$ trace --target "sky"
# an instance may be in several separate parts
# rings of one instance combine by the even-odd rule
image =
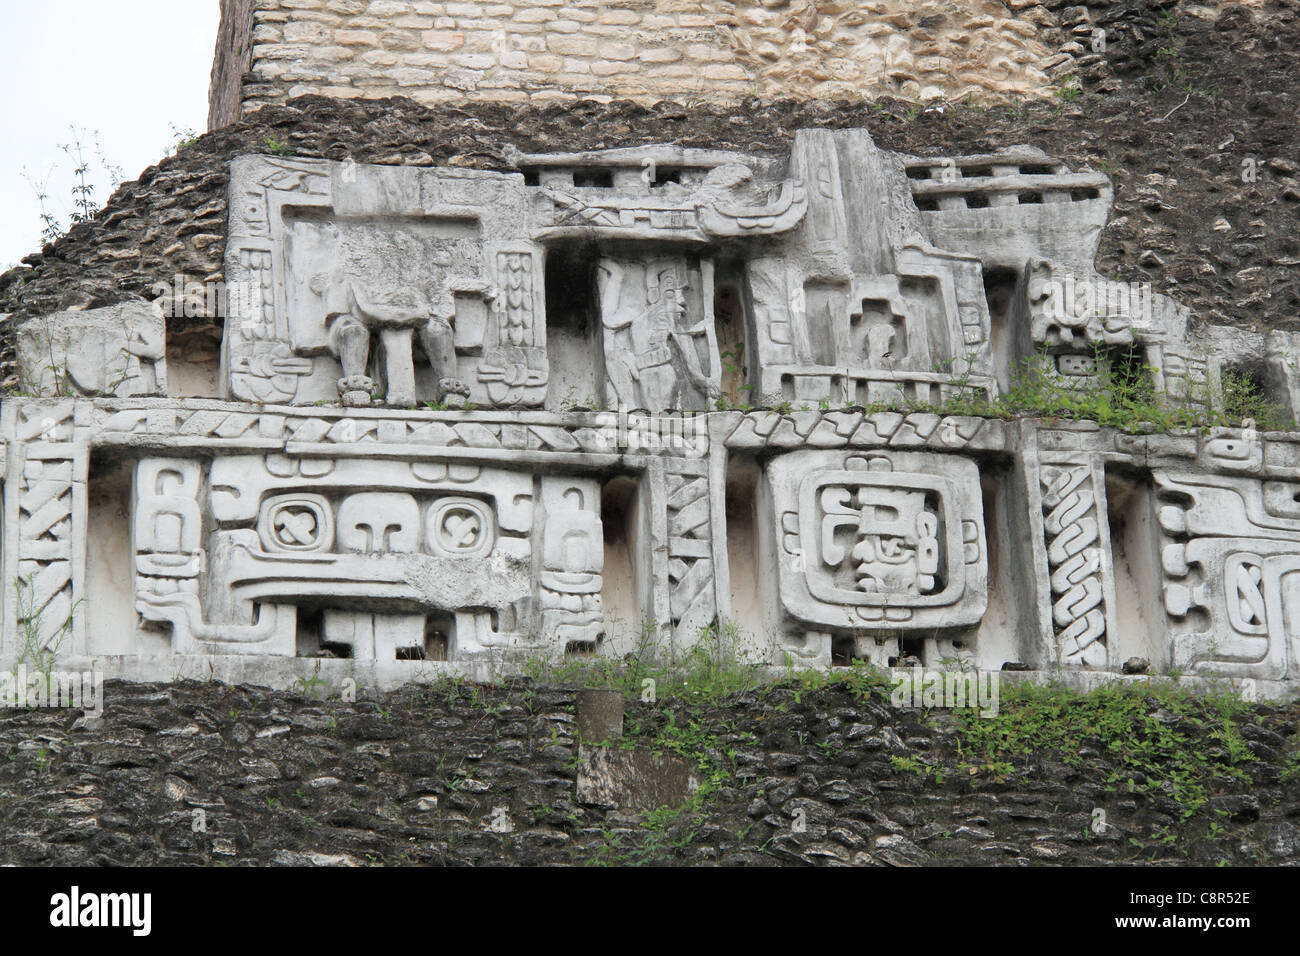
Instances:
[[[163,158],[178,140],[172,128],[202,133],[206,128],[208,86],[219,20],[218,0],[4,0],[5,27],[0,33],[0,220],[0,273],[41,248],[41,206],[32,187],[23,177],[24,170],[48,192],[47,209],[66,226],[73,208],[74,163],[59,147],[75,140],[71,127],[82,130],[95,209],[102,207],[111,195],[110,176],[98,158],[93,138],[96,130],[106,163],[120,167],[127,182]]]

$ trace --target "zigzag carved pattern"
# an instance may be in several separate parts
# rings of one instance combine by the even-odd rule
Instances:
[[[667,506],[670,595],[670,614],[675,625],[684,620],[707,623],[716,615],[716,603],[713,592],[713,571],[711,543],[709,485],[707,477],[675,474],[666,475],[668,496]]]
[[[20,639],[34,638],[37,648],[55,648],[67,631],[72,613],[72,460],[49,461],[33,460],[26,463],[19,491],[19,519],[18,604]]]

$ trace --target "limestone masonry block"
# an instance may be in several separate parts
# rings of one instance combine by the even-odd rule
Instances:
[[[221,125],[280,96],[274,84],[290,83],[275,66],[278,60],[312,57],[310,47],[379,48],[400,53],[421,47],[442,52],[502,53],[521,50],[593,59],[611,89],[636,88],[637,98],[648,101],[703,96],[729,101],[753,94],[787,97],[851,97],[875,90],[925,98],[967,96],[994,101],[1007,94],[1050,95],[1054,89],[1051,70],[1073,70],[1075,58],[1089,54],[1084,46],[1058,47],[1057,16],[1037,2],[973,5],[952,0],[936,0],[920,8],[906,0],[882,0],[863,9],[851,4],[768,4],[724,2],[570,5],[561,0],[483,4],[371,2],[297,0],[280,4],[254,4],[247,0],[223,0],[223,27],[213,74],[210,126]],[[526,59],[512,55],[492,65],[502,76],[515,73],[519,90],[550,93],[586,89],[548,68],[542,78],[521,75],[529,68]],[[403,79],[402,87],[443,88],[464,95],[478,88],[437,65],[428,65],[425,80]],[[706,70],[641,76],[640,64],[683,60],[709,65]],[[298,92],[319,92],[328,82],[295,82]],[[383,57],[370,63],[378,70],[394,66]],[[535,39],[537,47],[522,45],[526,36]],[[636,77],[630,88],[619,81]]]

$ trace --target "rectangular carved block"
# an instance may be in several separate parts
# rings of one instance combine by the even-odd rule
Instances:
[[[62,312],[29,320],[20,327],[18,337],[19,361],[26,377],[25,390],[42,397],[96,395],[119,397],[167,394],[164,317],[158,305],[130,302],[118,305],[77,312]]]
[[[1293,595],[1300,580],[1300,484],[1229,476],[1159,471],[1154,476],[1163,502],[1158,512],[1163,544],[1161,555],[1165,607],[1170,617],[1175,664],[1202,673],[1275,680],[1295,676],[1300,661],[1300,612]]]
[[[800,450],[774,459],[767,470],[781,543],[778,568],[781,602],[787,613],[806,624],[838,629],[901,630],[960,628],[978,624],[985,611],[988,568],[977,467],[971,462],[946,456],[903,452],[860,454]]]

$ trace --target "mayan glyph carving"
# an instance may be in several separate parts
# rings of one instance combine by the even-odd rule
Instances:
[[[907,181],[899,165],[885,160],[868,140],[851,132],[802,131],[796,139],[790,168],[810,185],[807,222],[780,256],[764,256],[749,262],[746,275],[757,331],[756,394],[766,399],[872,405],[898,401],[939,402],[954,394],[953,381],[991,395],[996,389],[988,343],[990,322],[976,258],[942,251],[926,242],[916,208],[903,201]],[[875,209],[858,210],[854,221],[846,215],[847,199],[865,181],[883,197]]]
[[[136,608],[143,622],[172,631],[172,648],[178,653],[207,652],[292,654],[294,633],[291,609],[277,605],[258,609],[254,622],[208,622],[205,617],[199,582],[208,565],[208,548],[203,536],[201,502],[203,475],[198,461],[172,458],[140,460],[135,475],[133,536]]]
[[[1289,595],[1300,567],[1300,510],[1295,502],[1300,489],[1294,482],[1158,471],[1155,477],[1163,502],[1158,514],[1165,543],[1161,552],[1165,605],[1171,620],[1175,664],[1204,673],[1273,679],[1291,676],[1300,658],[1300,631]]]
[[[484,342],[484,358],[478,369],[478,379],[486,388],[488,397],[493,407],[528,407],[541,405],[545,398],[549,375],[545,342],[544,301],[539,261],[531,250],[499,249],[495,255],[495,291],[490,300],[491,316]],[[455,356],[451,336],[442,344],[449,367]]]
[[[782,605],[793,618],[829,629],[945,629],[978,625],[986,604],[987,564],[977,470],[970,462],[919,453],[881,453],[858,456],[831,452],[799,451],[778,457],[767,467],[782,553],[778,574]]]
[[[233,455],[216,459],[207,470],[189,459],[147,459],[139,464],[135,488],[136,607],[145,620],[170,628],[177,653],[293,655],[313,646],[344,648],[350,658],[372,660],[472,658],[532,648],[538,653],[563,650],[572,643],[595,645],[604,635],[600,596],[603,555],[598,485],[590,480],[545,478],[537,499],[531,474],[453,461],[389,461]],[[199,509],[210,514],[214,528],[204,533]]]
[[[1027,324],[1035,353],[1022,356],[1056,384],[1077,389],[1095,388],[1102,381],[1134,374],[1149,375],[1151,388],[1168,402],[1188,407],[1217,408],[1222,404],[1220,372],[1227,365],[1244,357],[1230,349],[1211,350],[1189,333],[1190,312],[1168,296],[1152,291],[1150,284],[1108,281],[1090,270],[1075,272],[1040,258],[1029,259],[1022,280],[1024,295],[1016,304],[1025,314],[1019,321]]]
[[[598,488],[594,482],[550,479],[543,482],[542,505],[545,511],[545,529],[543,533],[538,626],[543,637],[565,651],[592,652],[605,635],[601,596],[604,549]]]

